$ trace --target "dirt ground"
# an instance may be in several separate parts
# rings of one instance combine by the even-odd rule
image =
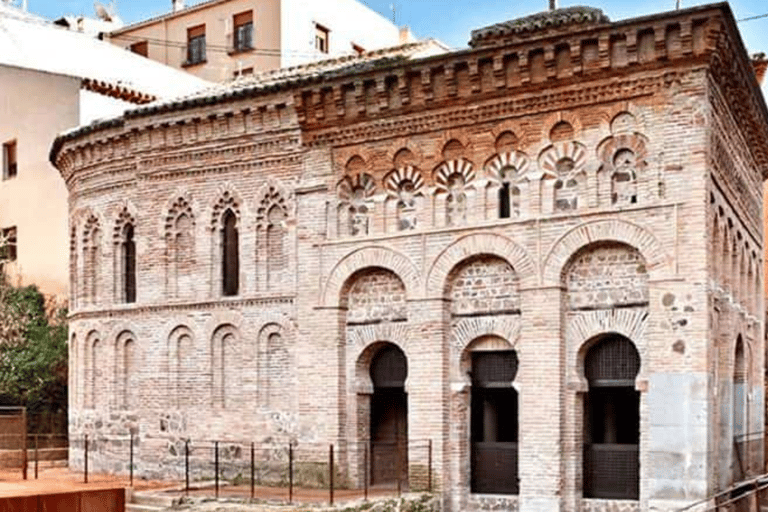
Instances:
[[[84,478],[82,472],[74,472],[66,468],[39,468],[38,479],[35,479],[34,468],[30,466],[27,480],[23,480],[21,470],[0,469],[0,497],[7,497],[70,492],[83,490],[104,489],[129,486],[129,481],[127,477],[110,475],[90,474],[88,484],[84,483]],[[174,483],[155,481],[148,481],[136,479],[134,483],[134,489],[138,490],[159,489],[167,488]]]

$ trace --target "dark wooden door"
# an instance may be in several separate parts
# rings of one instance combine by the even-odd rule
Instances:
[[[405,485],[407,478],[407,396],[402,388],[397,389],[377,389],[373,395],[371,407],[371,481],[373,485],[389,483],[396,483],[399,472],[401,485]]]

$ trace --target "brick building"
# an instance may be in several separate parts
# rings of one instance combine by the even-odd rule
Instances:
[[[134,428],[140,439],[139,467],[148,474],[176,471],[174,455],[187,437],[336,443],[343,477],[360,484],[366,447],[373,452],[372,482],[392,481],[399,466],[410,488],[423,486],[426,451],[413,449],[414,441],[433,440],[435,477],[449,510],[597,511],[672,510],[705,500],[763,470],[764,366],[762,236],[760,185],[768,170],[768,114],[730,8],[717,4],[611,23],[601,11],[586,7],[557,10],[476,30],[466,51],[431,54],[428,42],[266,75],[197,97],[151,105],[58,137],[50,155],[70,189],[72,298],[70,426],[72,466],[82,464],[81,434],[97,441],[92,465],[119,471],[120,435]]]

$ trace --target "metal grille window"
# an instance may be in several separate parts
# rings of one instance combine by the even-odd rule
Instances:
[[[518,359],[515,351],[482,351],[472,353],[471,435],[471,491],[479,493],[517,494],[519,490],[518,467],[518,394],[511,386],[518,370]]]
[[[228,296],[233,296],[238,294],[239,282],[239,248],[237,224],[237,220],[234,214],[231,210],[227,210],[223,218],[222,241],[222,275],[223,295]]]
[[[585,359],[585,372],[589,385],[589,391],[585,397],[584,408],[585,421],[583,467],[584,496],[590,498],[613,499],[639,499],[639,410],[640,396],[633,386],[640,367],[640,357],[633,343],[624,338],[616,336],[603,340],[589,350]]]
[[[4,180],[16,177],[18,169],[17,164],[17,144],[15,140],[3,143],[3,178]]]
[[[252,11],[248,11],[243,13],[238,14],[233,17],[233,26],[234,26],[232,50],[236,52],[245,51],[253,49],[253,20]]]
[[[205,25],[201,25],[188,29],[187,34],[187,52],[185,65],[192,65],[205,62],[206,60],[206,50]]]

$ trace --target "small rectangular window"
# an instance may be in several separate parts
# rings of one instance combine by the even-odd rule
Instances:
[[[236,78],[243,76],[250,75],[254,74],[253,73],[253,67],[250,67],[246,68],[241,69],[243,70],[237,71],[237,70],[233,72],[233,77]]]
[[[319,24],[315,24],[315,48],[322,53],[329,53],[329,36],[330,30],[323,26]]]
[[[187,31],[187,52],[185,65],[193,65],[203,63],[206,61],[206,49],[205,24],[190,28]]]
[[[15,140],[9,141],[3,144],[3,179],[10,179],[16,177],[18,169],[17,164],[17,144]]]
[[[15,226],[0,230],[0,262],[9,262],[16,261],[17,257],[17,229]]]
[[[253,19],[252,10],[235,15],[233,18],[233,25],[234,29],[233,34],[232,51],[237,52],[247,51],[253,49]]]
[[[148,41],[140,41],[130,45],[130,51],[144,57],[148,57]]]

